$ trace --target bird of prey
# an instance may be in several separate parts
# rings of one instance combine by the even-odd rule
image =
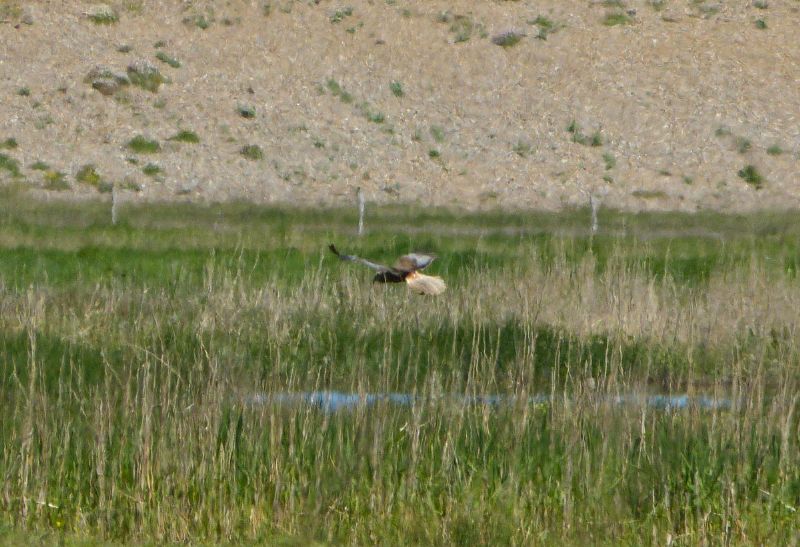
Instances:
[[[394,265],[390,267],[353,255],[340,254],[334,244],[330,244],[329,248],[340,260],[359,263],[377,271],[372,282],[387,283],[393,283],[406,282],[409,289],[419,294],[438,295],[445,291],[446,285],[441,277],[425,275],[419,271],[430,265],[435,259],[434,255],[415,253],[404,255],[398,258]]]

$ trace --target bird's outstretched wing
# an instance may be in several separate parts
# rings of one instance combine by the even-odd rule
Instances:
[[[410,272],[424,269],[428,266],[435,260],[436,256],[432,255],[417,253],[409,253],[411,254],[404,255],[398,258],[394,266],[395,269],[406,272]]]
[[[329,249],[339,258],[344,261],[354,262],[362,264],[378,272],[392,272],[395,270],[387,266],[372,262],[363,258],[353,255],[348,255],[340,253],[336,248],[334,244],[330,244]]]

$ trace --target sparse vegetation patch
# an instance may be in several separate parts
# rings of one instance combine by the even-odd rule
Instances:
[[[739,153],[744,154],[752,149],[752,144],[750,140],[746,138],[742,137],[738,137],[736,140],[736,146]]]
[[[195,144],[200,143],[200,138],[194,131],[186,130],[182,130],[167,139],[170,141],[184,143]]]
[[[9,173],[14,177],[20,177],[21,175],[19,164],[17,160],[3,153],[0,153],[0,170],[3,170]]]
[[[390,89],[392,93],[395,97],[403,97],[404,95],[404,91],[401,83],[397,81],[394,81],[390,83]]]
[[[336,10],[330,17],[330,23],[338,23],[342,21],[346,18],[351,16],[353,13],[352,7],[345,7]]]
[[[167,64],[173,68],[180,68],[182,64],[178,60],[162,51],[158,51],[155,56],[159,60]]]
[[[90,6],[86,13],[87,18],[96,24],[112,24],[118,22],[119,17],[115,10],[112,7],[105,4],[95,4],[97,5]]]
[[[256,117],[256,111],[255,107],[248,105],[237,105],[237,111],[241,117],[248,119],[252,119]]]
[[[532,146],[530,142],[523,140],[518,140],[516,144],[514,145],[513,150],[518,156],[522,157],[526,157],[530,154],[532,150]]]
[[[349,92],[345,91],[335,79],[331,78],[326,81],[326,85],[327,89],[331,92],[331,94],[339,98],[343,102],[349,104],[353,102],[353,96]]]
[[[249,160],[259,160],[263,159],[264,155],[262,150],[260,146],[256,145],[244,145],[240,150],[240,154],[245,158]]]
[[[777,156],[783,154],[783,150],[781,146],[777,144],[772,144],[767,150],[768,155]]]
[[[154,177],[158,175],[163,172],[162,168],[156,164],[152,163],[149,163],[142,168],[142,172],[147,176]]]
[[[521,32],[512,30],[508,30],[492,37],[492,43],[504,47],[511,47],[519,43],[526,35]]]
[[[157,67],[144,60],[140,60],[128,66],[127,71],[128,78],[132,84],[154,93],[158,91],[160,85],[166,82],[166,78],[161,74]]]
[[[45,189],[53,191],[62,191],[72,189],[66,179],[66,175],[62,172],[49,170],[43,174],[44,186]]]
[[[161,148],[160,144],[155,140],[149,139],[141,135],[137,135],[128,142],[125,146],[131,151],[142,154],[150,154],[160,152]]]
[[[477,31],[483,38],[487,35],[483,25],[475,23],[470,16],[454,14],[448,11],[444,11],[438,17],[438,21],[442,23],[450,23],[449,30],[454,36],[452,41],[455,43],[466,42],[472,37],[473,33]]]
[[[5,149],[12,150],[17,148],[18,146],[16,139],[12,138],[8,138],[1,142],[0,143],[0,149]]]
[[[445,138],[445,132],[443,127],[436,125],[432,125],[430,128],[430,133],[433,138],[435,142],[440,143],[444,142]]]
[[[764,182],[764,178],[754,165],[748,165],[737,172],[737,175],[750,185],[757,190],[763,188]]]
[[[538,27],[538,33],[536,38],[543,40],[546,40],[548,36],[560,28],[560,26],[552,20],[545,16],[540,15],[528,23]]]
[[[606,14],[602,21],[605,26],[610,26],[625,25],[631,23],[632,19],[624,12],[620,11],[614,11]]]

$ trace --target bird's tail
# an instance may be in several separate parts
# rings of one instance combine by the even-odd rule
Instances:
[[[408,285],[409,289],[420,294],[433,295],[438,295],[442,293],[446,290],[446,285],[443,279],[437,276],[431,276],[416,272],[411,272],[405,279]]]

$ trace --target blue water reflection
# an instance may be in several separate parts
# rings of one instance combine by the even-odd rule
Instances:
[[[504,405],[512,406],[520,403],[519,397],[499,395],[474,395],[454,394],[434,397],[400,393],[351,393],[336,391],[312,391],[310,392],[294,392],[260,393],[247,398],[247,402],[252,405],[295,405],[302,404],[317,408],[325,412],[335,412],[352,409],[362,406],[372,406],[380,403],[401,406],[411,406],[416,403],[428,401],[442,401],[454,404],[499,406]],[[694,408],[706,410],[722,410],[731,409],[734,405],[730,399],[703,395],[680,394],[676,395],[634,393],[623,395],[593,395],[586,400],[621,406],[640,406],[663,410],[674,410]],[[549,404],[553,402],[570,402],[563,395],[553,396],[546,394],[538,394],[525,398],[527,404],[536,405]]]

